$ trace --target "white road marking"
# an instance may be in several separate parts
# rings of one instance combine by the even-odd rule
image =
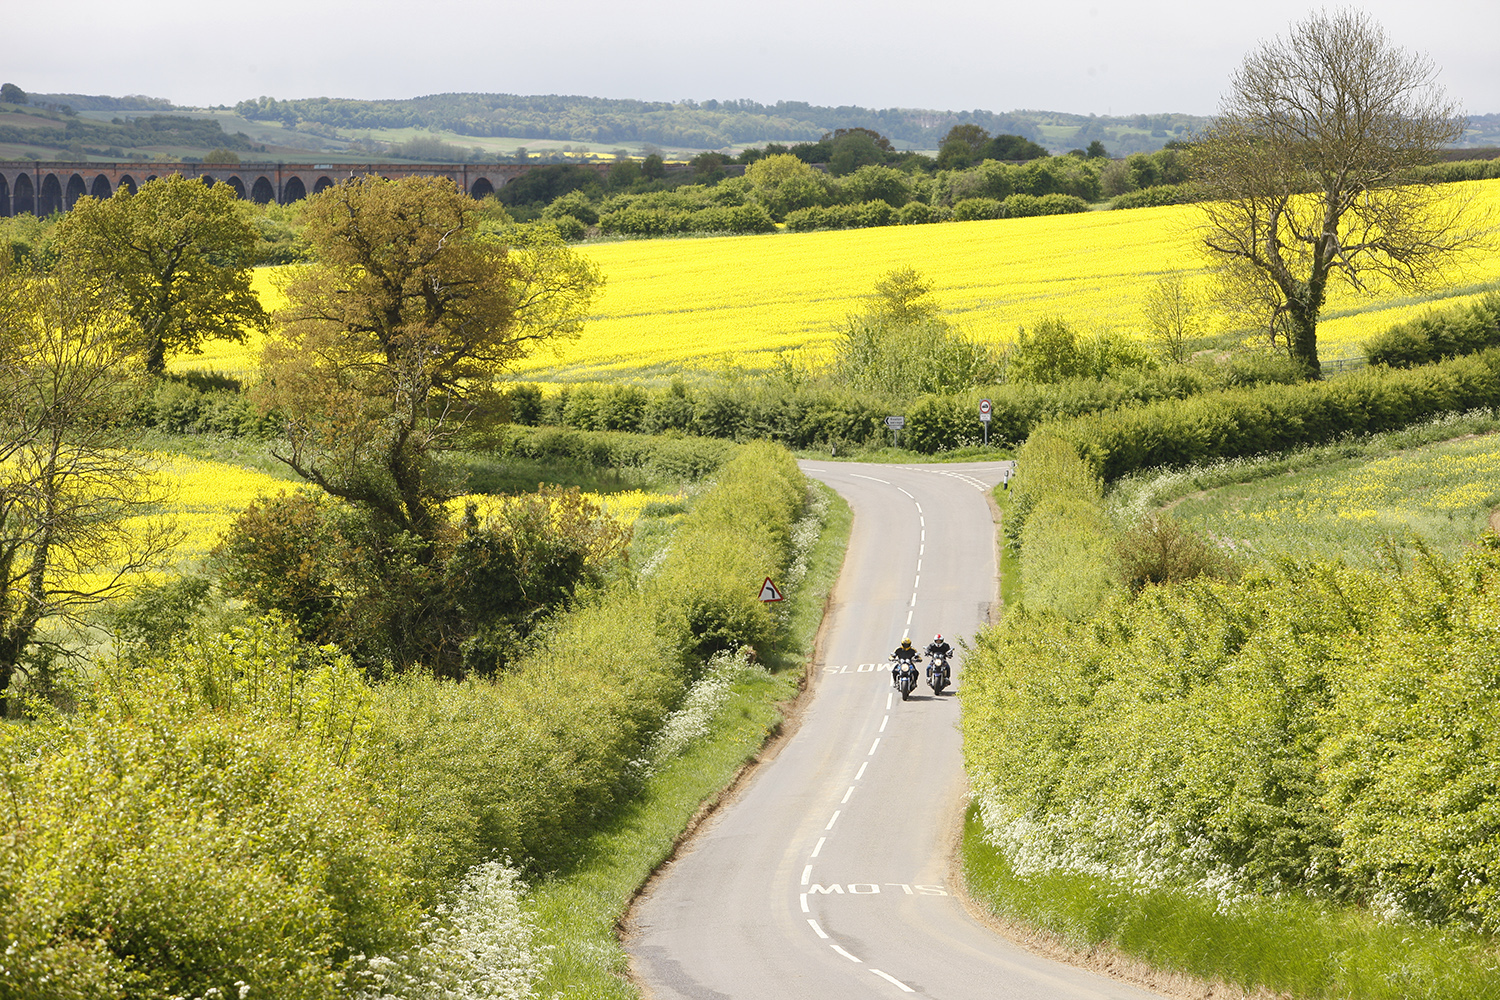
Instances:
[[[920,577],[920,573],[918,573],[914,580],[914,591],[919,587]]]
[[[863,964],[862,960],[853,955],[835,943],[834,945],[831,945],[832,949],[844,957],[855,963]]]
[[[915,503],[917,511],[921,516],[924,513],[921,506],[919,502]]]
[[[921,571],[922,565],[921,553],[919,551],[919,557],[918,562],[916,568],[918,575]]]
[[[836,822],[841,812],[842,811],[836,810],[833,814],[827,825],[825,827],[825,831],[830,830]]]
[[[880,737],[877,737],[872,744],[867,756],[873,755],[877,748],[880,741]]]
[[[914,611],[909,611],[908,618],[906,624],[908,627],[908,631],[911,624],[912,618],[914,614]]]
[[[819,938],[824,939],[828,939],[827,933],[823,931],[815,919],[809,918],[807,921]]]
[[[899,487],[896,487],[899,491],[911,498],[915,501],[915,497],[910,493],[903,488]]]
[[[809,863],[804,869],[802,876],[801,883],[803,885],[809,884],[812,867]]]
[[[913,989],[887,973],[872,968],[870,971],[876,975],[886,980],[900,989],[904,992],[913,993]]]
[[[807,901],[807,893],[800,893],[800,903],[802,912],[806,913],[810,912]]]
[[[860,781],[868,765],[868,762],[863,762],[859,770],[856,775],[855,781]]]
[[[884,480],[873,477],[860,474],[851,474],[852,477],[865,479],[887,485],[891,485],[889,481]]]
[[[841,800],[841,804],[846,804],[852,795],[855,787],[851,785]]]
[[[883,733],[889,720],[889,716],[885,716],[882,721],[879,731]]]
[[[820,838],[810,856],[814,859],[818,857],[822,847],[826,841],[826,838]]]

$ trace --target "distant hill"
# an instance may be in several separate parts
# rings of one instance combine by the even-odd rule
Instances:
[[[1100,116],[1029,110],[1003,112],[821,106],[792,101],[763,104],[749,100],[658,102],[557,95],[535,96],[468,93],[373,101],[337,98],[279,99],[262,97],[230,107],[184,108],[159,97],[62,94],[31,95],[26,106],[0,105],[0,158],[193,158],[215,148],[233,149],[246,159],[417,159],[444,161],[508,159],[520,153],[532,156],[660,152],[685,158],[703,150],[733,150],[754,144],[812,142],[837,129],[871,128],[902,149],[933,150],[952,126],[971,122],[992,134],[1020,135],[1058,153],[1100,141],[1113,157],[1154,150],[1206,127],[1210,118],[1176,113]],[[1500,114],[1473,115],[1464,147],[1500,146]]]
[[[728,149],[764,143],[814,141],[835,129],[870,128],[889,138],[899,149],[935,149],[946,132],[955,124],[974,123],[992,134],[1015,134],[1062,150],[1098,139],[1118,153],[1155,149],[1207,123],[1207,118],[1177,114],[1098,117],[1034,111],[944,111],[924,109],[870,109],[854,106],[829,107],[786,101],[768,105],[752,101],[654,102],[572,96],[527,96],[503,94],[444,94],[400,100],[366,101],[324,98],[285,100],[266,98],[242,102],[233,109],[246,120],[277,121],[288,127],[312,123],[343,130],[423,128],[474,137],[506,137],[600,144],[650,144],[698,149]]]

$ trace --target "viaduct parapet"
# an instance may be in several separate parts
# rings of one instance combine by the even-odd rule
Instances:
[[[432,164],[276,163],[214,164],[140,161],[108,162],[0,161],[0,218],[30,213],[42,216],[70,209],[83,196],[107,198],[122,187],[132,191],[151,179],[176,174],[230,186],[239,198],[259,203],[289,204],[352,177],[373,174],[392,179],[415,176],[448,178],[476,200],[492,194],[529,170],[538,169],[542,164]],[[587,164],[590,169],[605,172],[611,164]]]

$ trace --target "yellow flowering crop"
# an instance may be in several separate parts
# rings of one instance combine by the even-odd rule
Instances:
[[[827,232],[587,244],[578,250],[601,266],[608,283],[580,339],[537,352],[516,366],[521,378],[576,381],[670,373],[679,369],[766,368],[780,348],[824,349],[833,342],[841,319],[862,310],[876,282],[894,268],[913,267],[933,282],[935,296],[950,317],[978,338],[998,342],[1013,340],[1017,327],[1057,314],[1085,329],[1130,333],[1142,330],[1141,306],[1160,276],[1205,274],[1193,240],[1200,211],[1188,205],[1046,217]],[[1362,341],[1398,321],[1471,298],[1475,286],[1500,281],[1500,255],[1491,255],[1454,270],[1449,295],[1415,303],[1388,288],[1363,297],[1335,287],[1317,331],[1324,358],[1358,355]],[[254,369],[254,345],[211,344],[203,354],[175,360],[178,366],[248,374]],[[1448,186],[1454,197],[1474,196],[1477,210],[1500,213],[1500,179]],[[281,304],[272,269],[260,269],[254,284],[269,309]]]
[[[633,524],[640,516],[642,510],[650,503],[675,503],[679,498],[673,495],[653,493],[637,490],[606,494],[586,492],[581,495],[625,525]],[[467,504],[472,503],[476,505],[476,513],[481,520],[492,515],[508,501],[504,495],[469,494],[450,501],[450,509],[455,513],[461,513]]]

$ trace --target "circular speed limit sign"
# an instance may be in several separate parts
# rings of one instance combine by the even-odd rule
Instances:
[[[989,399],[981,399],[979,406],[979,411],[981,420],[988,421],[991,413],[991,403]]]

